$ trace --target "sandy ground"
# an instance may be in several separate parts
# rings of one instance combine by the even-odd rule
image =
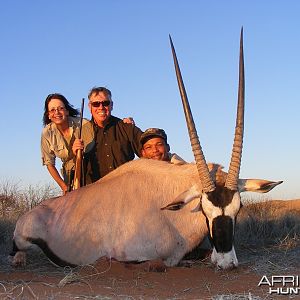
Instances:
[[[175,267],[169,268],[164,272],[149,272],[147,263],[141,264],[125,264],[104,259],[99,260],[93,265],[78,269],[66,269],[58,268],[50,264],[42,254],[34,253],[29,256],[28,265],[25,269],[13,269],[6,260],[2,257],[0,261],[1,265],[0,274],[0,299],[278,299],[300,299],[300,295],[280,296],[269,295],[267,286],[257,287],[264,271],[259,270],[260,262],[254,248],[245,255],[239,251],[236,256],[241,257],[239,268],[232,270],[224,271],[216,270],[209,258],[193,261],[189,267]],[[274,201],[272,205],[278,205],[278,213],[292,212],[300,215],[300,199],[291,201]],[[284,256],[281,261],[274,261],[271,256],[264,259],[266,264],[273,265],[277,264],[281,266],[280,274],[299,275],[299,265],[292,268],[285,267]],[[240,218],[247,217],[247,212],[243,211]],[[299,253],[299,249],[295,250]]]
[[[248,266],[243,266],[231,271],[216,271],[214,267],[209,264],[205,265],[195,266],[190,268],[182,267],[177,267],[169,268],[165,273],[149,272],[145,271],[143,267],[139,265],[127,265],[116,262],[100,261],[93,266],[86,267],[76,274],[72,273],[69,277],[64,277],[60,274],[44,274],[40,272],[31,272],[23,271],[4,273],[0,273],[0,279],[8,291],[15,287],[15,290],[9,293],[14,297],[22,293],[24,298],[33,299],[36,297],[40,299],[46,299],[52,295],[55,295],[53,299],[82,299],[90,297],[90,299],[210,299],[214,296],[219,295],[241,294],[246,296],[250,295],[262,296],[266,296],[266,289],[257,287],[261,277],[250,272]],[[63,277],[66,281],[74,280],[75,281],[64,285]]]

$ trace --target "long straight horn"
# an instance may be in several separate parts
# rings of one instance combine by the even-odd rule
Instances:
[[[243,42],[243,29],[242,27],[240,38],[240,45],[239,68],[239,79],[238,98],[238,102],[236,124],[234,142],[232,152],[231,160],[229,168],[228,174],[225,185],[228,189],[233,190],[238,190],[238,182],[241,162],[243,142],[244,126],[244,112],[245,90],[244,67]]]
[[[191,144],[195,159],[199,175],[200,180],[202,184],[203,192],[210,192],[215,189],[215,185],[211,178],[208,167],[205,160],[199,141],[193,118],[187,96],[179,67],[176,54],[172,40],[169,34],[170,41],[173,57],[176,75],[179,89],[182,101],[184,111],[187,125]]]

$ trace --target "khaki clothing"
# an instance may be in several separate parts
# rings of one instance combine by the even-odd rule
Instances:
[[[64,171],[62,175],[64,176],[64,181],[67,182],[66,173],[68,173],[74,168],[75,164],[74,159],[74,155],[72,151],[72,146],[75,139],[79,138],[80,122],[80,117],[70,117],[69,115],[68,119],[70,132],[71,137],[69,141],[65,139],[54,123],[50,123],[43,128],[41,139],[41,143],[42,165],[55,165],[56,157],[60,158],[63,163],[63,167]],[[88,142],[93,139],[92,133],[85,132],[85,138]],[[87,123],[89,123],[89,121],[83,118],[83,126]],[[82,134],[83,137],[83,131]]]
[[[179,156],[175,153],[169,153],[170,162],[173,164],[179,165],[184,164],[188,163]]]

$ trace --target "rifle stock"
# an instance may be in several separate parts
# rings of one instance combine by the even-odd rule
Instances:
[[[82,166],[82,160],[83,156],[82,151],[81,149],[78,149],[76,155],[75,169],[73,185],[73,190],[80,188],[81,184]],[[83,97],[82,101],[80,117],[80,124],[79,139],[81,139],[82,125],[83,115],[84,103],[84,99]]]

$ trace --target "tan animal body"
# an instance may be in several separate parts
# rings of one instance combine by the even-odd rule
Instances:
[[[58,265],[83,265],[92,263],[104,256],[122,261],[140,261],[160,259],[168,266],[174,266],[181,260],[183,256],[200,243],[208,233],[205,217],[201,210],[196,212],[191,212],[200,202],[202,190],[195,164],[174,165],[170,163],[143,159],[125,164],[95,183],[57,198],[46,200],[23,216],[18,220],[14,234],[14,241],[20,252],[15,255],[15,263],[24,263],[24,251],[35,245],[40,246],[51,260]],[[268,191],[279,183],[260,180],[240,180],[239,187],[241,191],[246,190],[246,186],[255,186],[252,191]],[[184,202],[188,198],[195,200],[178,211],[160,210],[166,206],[175,200]],[[210,164],[212,178],[217,178],[221,185],[225,183],[226,175],[219,166]]]

